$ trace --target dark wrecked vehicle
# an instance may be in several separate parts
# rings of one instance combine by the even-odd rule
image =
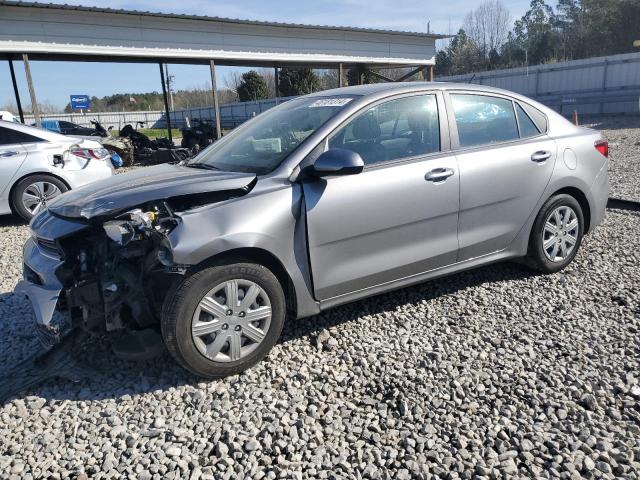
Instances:
[[[191,162],[140,169],[63,194],[31,221],[32,236],[24,246],[24,279],[15,289],[30,298],[42,343],[52,345],[74,332],[90,332],[96,339],[110,338],[119,353],[134,359],[136,350],[117,346],[137,338],[142,351],[159,336],[181,365],[200,376],[219,377],[240,372],[264,357],[279,338],[285,317],[301,318],[353,300],[499,260],[526,257],[529,264],[544,272],[557,272],[573,260],[584,234],[601,222],[608,194],[607,146],[598,133],[576,127],[551,110],[524,97],[488,87],[429,83],[360,86],[293,99],[256,117],[204,150]]]

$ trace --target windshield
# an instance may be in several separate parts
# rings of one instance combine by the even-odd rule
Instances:
[[[355,98],[351,96],[316,97],[304,97],[288,101],[263,113],[251,121],[239,127],[229,135],[216,142],[189,162],[189,166],[200,167],[239,172],[254,173],[259,175],[269,173],[280,165],[290,153],[294,151],[303,141],[339,112]]]

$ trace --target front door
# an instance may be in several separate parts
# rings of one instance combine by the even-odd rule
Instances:
[[[390,100],[376,105],[357,115],[329,139],[329,148],[346,148],[357,152],[362,156],[366,166],[361,174],[316,180],[304,183],[309,250],[315,294],[320,301],[400,279],[454,263],[458,249],[457,234],[459,195],[459,174],[455,155],[441,152],[441,140],[438,102],[432,93]]]

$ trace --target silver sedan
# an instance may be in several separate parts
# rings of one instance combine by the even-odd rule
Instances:
[[[412,83],[371,85],[327,91],[291,100],[249,121],[202,152],[189,163],[140,169],[66,194],[32,221],[33,234],[25,247],[25,279],[17,288],[30,297],[43,338],[57,340],[74,331],[85,330],[98,334],[115,333],[116,338],[161,338],[179,363],[199,376],[216,377],[237,373],[265,357],[280,335],[285,317],[302,318],[351,301],[497,261],[517,259],[544,273],[558,272],[573,260],[584,236],[602,222],[608,195],[608,143],[595,131],[575,126],[552,110],[521,95],[492,88],[459,84]],[[55,309],[68,316],[67,323],[51,323]]]

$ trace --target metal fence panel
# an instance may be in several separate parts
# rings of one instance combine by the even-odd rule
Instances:
[[[575,110],[582,114],[639,114],[640,82],[640,53],[631,53],[564,62],[503,70],[497,70],[454,76],[440,77],[436,80],[487,85],[513,91],[533,98],[565,115],[569,115]]]
[[[126,124],[136,124],[136,122],[144,122],[144,128],[167,128],[166,116],[164,111],[135,111],[131,112],[99,112],[48,114],[41,114],[42,119],[52,119],[71,122],[91,128],[91,120],[97,120],[106,128],[112,125],[114,129],[120,130]],[[233,128],[252,117],[294,97],[282,97],[277,99],[273,99],[225,104],[220,106],[221,123],[223,128]],[[204,119],[214,121],[215,115],[212,106],[203,106],[179,110],[175,110],[170,113],[172,127],[179,128],[185,126],[185,118],[194,119]],[[25,115],[25,123],[30,124],[35,122],[33,115]]]

